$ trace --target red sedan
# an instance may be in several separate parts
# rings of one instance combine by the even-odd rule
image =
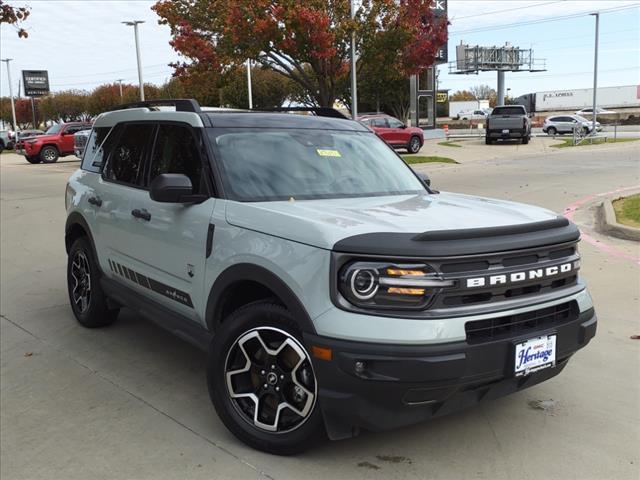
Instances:
[[[357,119],[372,130],[392,147],[397,148],[403,148],[413,154],[418,152],[424,143],[424,137],[422,129],[414,127],[409,127],[399,120],[393,117],[383,114],[364,114]]]

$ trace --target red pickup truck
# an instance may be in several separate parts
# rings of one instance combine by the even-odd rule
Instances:
[[[74,153],[74,134],[79,131],[91,128],[91,124],[83,122],[72,122],[68,123],[53,124],[44,134],[36,137],[25,139],[17,153],[24,155],[26,159],[29,163],[36,164],[41,162],[46,163],[53,163],[57,161],[59,157],[63,157]]]

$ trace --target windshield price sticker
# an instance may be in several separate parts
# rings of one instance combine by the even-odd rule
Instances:
[[[341,156],[340,152],[336,150],[326,149],[316,149],[317,153],[319,156],[328,157],[341,157]]]

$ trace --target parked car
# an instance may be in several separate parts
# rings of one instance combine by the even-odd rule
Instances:
[[[82,158],[83,153],[88,139],[92,129],[85,129],[79,131],[74,134],[74,153],[77,158]]]
[[[499,106],[494,108],[491,114],[487,119],[485,143],[490,144],[494,141],[501,139],[521,139],[523,144],[528,144],[531,136],[531,123],[524,106],[518,105],[511,105],[507,106]]]
[[[575,127],[582,133],[587,134],[593,131],[593,122],[585,118],[578,115],[560,115],[558,116],[552,116],[545,119],[542,129],[543,132],[553,136],[557,134],[573,133]],[[602,127],[600,123],[596,121],[596,131],[601,131]]]
[[[422,129],[405,125],[402,121],[388,115],[380,114],[365,114],[357,118],[360,122],[371,129],[380,137],[390,145],[395,148],[402,148],[413,154],[417,153],[424,144],[424,133]]]
[[[461,120],[484,120],[488,114],[483,110],[468,110],[464,111],[458,113],[456,119]]]
[[[14,133],[10,130],[0,130],[0,153],[5,149],[12,149],[14,144],[13,137]]]
[[[559,374],[572,356],[595,336],[597,320],[592,301],[580,276],[579,229],[567,219],[549,210],[509,201],[494,200],[434,190],[365,125],[343,118],[258,112],[222,113],[204,110],[193,100],[165,101],[175,103],[176,112],[155,110],[158,101],[139,103],[140,108],[103,113],[96,119],[80,168],[68,180],[65,198],[68,295],[72,311],[80,325],[92,328],[110,325],[125,306],[208,351],[207,382],[212,403],[226,427],[246,444],[271,453],[290,454],[311,446],[314,436],[324,429],[331,439],[347,438],[365,430],[383,430],[423,421],[536,385]]]
[[[593,115],[593,108],[589,107],[590,108],[584,108],[575,112],[576,115]],[[604,115],[613,114],[617,113],[615,111],[607,110],[597,107],[596,110],[596,114],[599,115]]]
[[[84,129],[91,128],[91,124],[84,122],[72,122],[68,123],[53,124],[43,135],[29,139],[24,141],[24,152],[23,154],[28,162],[36,164],[41,162],[46,163],[53,163],[57,161],[59,157],[63,157],[74,153],[74,134],[79,131]]]

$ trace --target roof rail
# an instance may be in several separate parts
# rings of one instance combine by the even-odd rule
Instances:
[[[267,109],[261,111],[282,112],[286,112],[290,111],[297,112],[312,112],[317,116],[344,119],[349,119],[346,116],[336,109],[329,107],[278,107],[280,108]]]
[[[157,100],[153,100],[143,101],[120,105],[115,107],[109,111],[137,108],[146,108],[153,109],[160,106],[174,106],[177,112],[188,112],[201,113],[201,109],[199,103],[193,99],[159,99]]]

